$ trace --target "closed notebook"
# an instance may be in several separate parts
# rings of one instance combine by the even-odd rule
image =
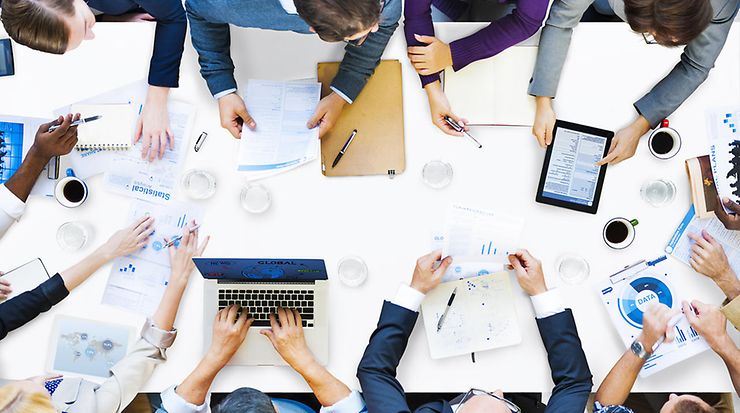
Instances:
[[[70,107],[71,113],[80,113],[82,117],[101,116],[101,118],[92,122],[80,125],[78,129],[78,142],[75,149],[128,149],[131,145],[135,115],[132,104],[97,104],[93,105],[83,104],[77,104]]]
[[[326,176],[396,175],[405,171],[405,157],[401,63],[395,59],[381,62],[360,94],[351,105],[346,105],[336,124],[321,140],[321,161],[322,173]],[[340,63],[318,63],[318,78],[322,85],[322,98],[331,92],[330,85],[338,70]],[[332,169],[332,163],[354,129],[357,129],[358,133],[338,164]]]
[[[479,125],[532,126],[535,113],[535,98],[527,93],[536,60],[537,46],[513,46],[495,56],[475,62],[456,72],[450,68],[444,70],[444,90],[454,112],[459,116],[468,120],[468,125]]]

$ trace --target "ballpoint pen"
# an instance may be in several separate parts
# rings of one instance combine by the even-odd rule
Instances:
[[[178,235],[172,238],[172,239],[164,245],[163,248],[168,248],[172,246],[177,242],[181,240],[182,239],[182,235]],[[198,229],[200,225],[198,224],[189,229],[190,234],[191,233]]]
[[[357,129],[354,129],[347,140],[342,148],[334,160],[332,164],[332,168],[333,168],[338,164],[342,157],[345,153],[350,145],[357,134]]]
[[[78,126],[87,123],[97,120],[103,117],[101,116],[103,115],[96,115],[98,116],[94,116],[86,118],[80,119],[71,123],[70,127],[74,126]],[[60,125],[53,125],[49,127],[48,132],[50,133],[62,126]]]
[[[473,137],[466,131],[465,131],[464,127],[458,124],[455,120],[448,116],[445,116],[444,119],[447,124],[456,131],[462,133],[470,139],[476,144],[478,145],[478,148],[482,148],[482,144]]]
[[[455,287],[449,299],[446,307],[445,310],[439,320],[437,326],[437,333],[441,330],[443,323],[454,300],[456,295],[457,287]]]
[[[194,146],[195,153],[196,152],[198,152],[201,148],[205,141],[208,135],[208,133],[204,131],[198,137]]]

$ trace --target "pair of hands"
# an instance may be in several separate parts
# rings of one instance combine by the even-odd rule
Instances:
[[[218,99],[219,110],[221,122],[221,126],[229,131],[234,138],[240,139],[242,130],[244,125],[253,130],[257,127],[255,120],[251,117],[243,100],[237,93],[231,93]],[[334,91],[320,100],[314,113],[309,120],[306,126],[309,130],[319,126],[319,137],[324,136],[336,123],[346,103],[344,99],[336,93]]]
[[[636,152],[641,137],[650,130],[650,126],[647,120],[640,115],[635,121],[626,127],[621,129],[615,134],[608,152],[606,156],[595,164],[599,166],[607,164],[616,164],[632,157]],[[553,136],[553,131],[556,119],[555,113],[552,107],[552,97],[536,97],[536,112],[532,132],[541,147],[544,148],[552,142]]]
[[[726,328],[727,319],[717,306],[704,303],[695,299],[690,305],[688,301],[682,301],[682,311],[691,326],[705,339],[712,349],[717,351],[729,338]],[[638,339],[649,351],[662,336],[665,342],[671,342],[675,337],[675,327],[668,324],[671,318],[680,313],[678,309],[671,309],[663,304],[653,304],[648,307],[643,316],[643,329]]]
[[[314,358],[305,341],[301,317],[298,310],[278,308],[276,314],[269,314],[271,328],[259,331],[262,335],[269,339],[275,349],[286,362],[299,372],[304,365],[314,362]],[[208,354],[217,365],[222,367],[230,360],[245,340],[248,331],[254,320],[248,315],[246,310],[236,305],[232,305],[218,312],[214,322],[212,343],[209,349]],[[237,316],[241,309],[241,314]]]
[[[530,296],[538,295],[547,291],[547,289],[542,268],[541,262],[530,254],[529,251],[523,249],[508,257],[509,261],[515,272],[519,283],[522,289]],[[442,259],[441,251],[438,250],[421,257],[417,261],[416,265],[412,278],[411,287],[424,294],[428,293],[439,285],[443,277],[445,272],[452,263],[452,257],[446,257]],[[437,266],[437,262],[441,263]]]

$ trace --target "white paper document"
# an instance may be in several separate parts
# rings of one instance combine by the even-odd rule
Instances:
[[[507,262],[507,256],[518,248],[524,226],[524,222],[522,218],[479,208],[453,204],[448,211],[445,230],[443,236],[443,256],[451,256],[457,261],[484,261]]]
[[[498,273],[457,281],[443,283],[426,295],[422,305],[423,319],[431,356],[434,359],[449,357],[519,344],[521,339],[509,272],[498,272]],[[456,296],[439,331],[437,331],[438,323],[447,306],[451,293],[457,287]]]
[[[301,81],[286,82],[250,79],[247,84],[245,102],[250,113],[257,125],[255,130],[243,126],[239,151],[238,170],[247,172],[250,177],[256,178],[291,169],[316,159],[319,147],[318,128],[308,129],[306,125],[315,110],[320,98],[320,83]]]
[[[142,216],[152,216],[156,219],[154,223],[155,233],[149,237],[148,243],[144,248],[133,254],[116,259],[113,263],[111,271],[102,300],[103,304],[119,307],[145,315],[151,315],[157,308],[168,282],[170,274],[169,252],[165,247],[165,238],[169,239],[182,234],[184,228],[194,219],[201,224],[202,211],[195,206],[173,201],[165,205],[141,201],[135,201],[130,216],[130,223]]]
[[[709,154],[715,184],[720,197],[726,197],[736,202],[740,202],[740,107],[735,108],[723,108],[707,111]]]

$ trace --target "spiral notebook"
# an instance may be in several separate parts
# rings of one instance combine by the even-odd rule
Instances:
[[[82,117],[101,116],[98,120],[78,126],[78,142],[75,149],[93,149],[124,150],[130,148],[132,139],[135,116],[133,105],[126,102],[126,104],[75,104],[70,107],[71,113],[80,113]]]

